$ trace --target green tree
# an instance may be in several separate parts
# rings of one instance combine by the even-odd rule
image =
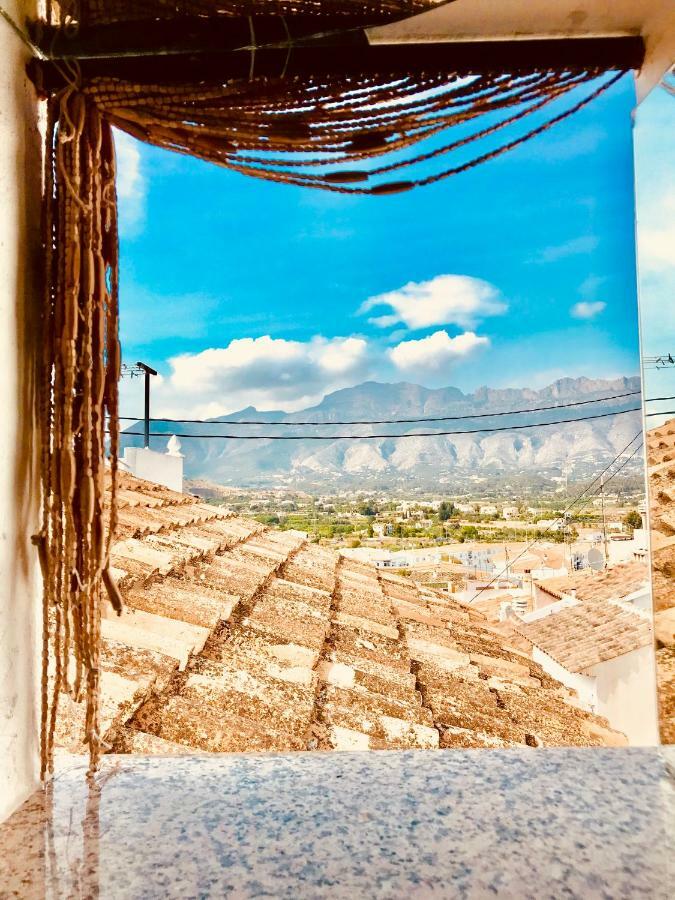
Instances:
[[[623,523],[629,530],[639,529],[643,527],[642,517],[638,511],[634,509],[629,511],[623,519]]]
[[[454,504],[450,501],[442,501],[439,507],[438,512],[438,519],[440,522],[444,522],[451,518],[455,513],[455,509]]]
[[[255,517],[257,521],[261,522],[262,524],[273,525],[279,525],[280,521],[279,517],[275,514],[260,514]]]
[[[373,517],[377,515],[377,509],[370,503],[365,503],[360,506],[358,510],[361,515],[369,517]]]

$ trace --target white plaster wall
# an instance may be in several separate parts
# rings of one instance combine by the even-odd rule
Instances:
[[[627,604],[640,611],[647,614],[651,619],[652,613],[652,594],[650,586],[647,584],[645,587],[629,595],[622,599],[622,603]]]
[[[162,453],[145,448],[126,448],[123,461],[129,467],[129,471],[137,477],[165,486],[177,492],[183,493],[183,468],[184,460],[182,456]]]
[[[594,675],[597,681],[597,713],[606,717],[614,728],[626,734],[631,745],[644,746],[659,744],[657,706],[655,686],[654,655],[653,647],[650,645],[594,667],[588,673]]]
[[[28,51],[6,22],[0,18],[0,563],[0,821],[28,796],[38,783],[38,707],[40,608],[40,589],[35,552],[29,538],[37,529],[38,490],[36,481],[33,412],[33,349],[36,345],[36,315],[39,303],[37,243],[39,236],[40,145],[37,124],[37,107],[32,88],[23,74]],[[16,20],[22,22],[30,5],[3,0],[3,5]]]
[[[672,11],[670,0],[538,0],[537,4],[525,3],[521,0],[456,0],[450,3],[393,24],[371,28],[368,32],[371,42],[434,41],[446,39],[483,40],[498,38],[522,39],[532,37],[573,37],[643,34],[659,31]]]
[[[551,676],[569,688],[577,692],[579,704],[589,712],[596,712],[597,701],[596,678],[591,675],[570,672],[542,650],[533,645],[532,654],[533,661],[539,664]]]
[[[538,0],[537,4],[516,0],[456,0],[400,22],[368,29],[370,43],[398,43],[414,41],[475,40],[616,36],[641,34],[645,42],[645,61],[637,79],[637,96],[639,102],[651,91],[675,59],[675,6],[671,0]]]

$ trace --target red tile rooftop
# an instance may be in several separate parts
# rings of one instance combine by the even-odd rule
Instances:
[[[574,574],[535,582],[538,588],[559,599],[565,596],[575,596],[582,601],[595,599],[600,600],[620,600],[647,586],[649,581],[649,572],[648,565],[640,560],[616,565],[598,572],[586,568]]]
[[[619,604],[604,600],[588,599],[558,609],[556,604],[543,609],[551,613],[527,622],[517,618],[510,619],[509,623],[515,631],[551,657],[570,672],[583,672],[598,664],[653,644],[653,633],[650,615],[631,608],[629,604]]]
[[[127,515],[121,539],[113,549],[113,562],[126,605],[121,619],[105,608],[102,689],[106,743],[114,752],[141,753],[435,748],[570,744],[580,746],[625,743],[623,736],[611,731],[605,721],[579,710],[572,694],[543,672],[509,634],[503,634],[478,612],[466,609],[445,596],[308,542],[300,533],[273,531],[252,520],[223,515],[222,509],[123,475],[123,494]],[[64,698],[58,735],[61,746],[81,750],[81,709]]]
[[[647,433],[649,477],[652,578],[656,642],[656,655],[661,737],[664,742],[675,743],[675,630],[673,624],[675,613],[675,420],[671,420]]]

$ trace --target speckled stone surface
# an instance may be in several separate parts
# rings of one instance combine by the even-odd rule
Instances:
[[[672,896],[674,845],[673,778],[675,751],[654,749],[392,752],[167,758],[105,757],[102,771],[89,786],[82,765],[70,763],[56,778],[51,790],[35,795],[0,828],[0,896],[28,898],[201,898],[205,897],[362,898],[488,897],[539,898],[664,898]]]

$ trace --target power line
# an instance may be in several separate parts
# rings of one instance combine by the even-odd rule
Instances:
[[[221,422],[201,419],[177,419],[161,417],[151,418],[150,421],[183,424],[241,425],[280,426],[284,427],[303,426],[332,426],[343,425],[398,424],[469,420],[496,417],[562,409],[598,403],[640,395],[640,390],[595,399],[581,401],[565,404],[560,404],[515,410],[490,413],[479,413],[471,415],[427,417],[380,420],[353,420],[325,422],[317,421],[298,421],[288,422],[256,420],[229,420]],[[131,421],[140,421],[143,417],[118,416],[118,420]]]
[[[658,356],[653,356],[643,357],[643,364],[645,368],[665,369],[675,366],[675,359],[669,351],[668,353],[662,354]]]
[[[562,514],[549,526],[543,531],[544,535],[551,532],[558,523],[564,523],[566,516],[576,504],[580,502],[590,490],[606,473],[628,449],[642,433],[638,432],[609,464],[605,468],[564,510]],[[479,589],[471,600],[473,600],[486,590],[506,572],[516,562],[536,544],[542,540],[540,535],[524,548],[519,555],[496,575],[484,586]],[[601,487],[588,497],[584,505],[579,512],[586,506],[605,484],[609,483],[631,460],[643,445],[642,440],[619,468],[605,481],[601,481]]]
[[[242,440],[296,441],[301,440],[315,441],[393,439],[479,434],[477,433],[492,433],[573,423],[627,414],[640,411],[640,406],[626,410],[602,413],[589,416],[539,423],[520,424],[500,427],[454,431],[414,432],[399,434],[334,435],[251,435],[178,433],[179,438],[215,439]],[[135,431],[123,431],[120,436],[144,436],[144,433]],[[167,438],[168,432],[152,432],[150,436]]]

